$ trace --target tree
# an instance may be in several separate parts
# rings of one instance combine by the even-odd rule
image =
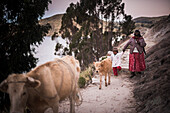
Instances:
[[[30,71],[31,68],[35,67],[38,59],[33,57],[33,53],[35,52],[35,48],[33,47],[37,46],[42,43],[43,39],[43,36],[45,36],[50,28],[49,24],[43,26],[39,25],[38,21],[44,14],[45,10],[48,10],[48,4],[51,3],[51,0],[1,0],[0,5],[0,82],[6,78],[9,74],[14,73],[21,73]],[[9,110],[9,100],[7,95],[2,93],[0,93],[0,112],[2,112],[6,110]]]
[[[132,33],[133,29],[135,29],[135,22],[132,21],[132,19],[131,15],[125,15],[124,20],[121,24],[122,26],[122,33],[127,35],[126,36],[126,37]]]
[[[122,16],[124,17],[124,3],[122,3],[122,0],[93,0],[89,2],[89,0],[81,0],[75,4],[71,3],[70,5],[67,9],[65,14],[63,15],[62,20],[62,25],[60,29],[60,34],[61,34],[63,38],[68,38],[69,40],[69,48],[64,48],[64,51],[65,50],[63,54],[67,54],[71,55],[73,52],[75,56],[79,61],[83,70],[86,67],[95,60],[98,60],[101,56],[105,55],[107,51],[112,49],[112,43],[113,39],[117,37],[121,33],[117,29],[118,24],[115,24],[115,20]],[[59,44],[56,45],[56,50],[59,50],[60,47],[63,47]]]
[[[120,35],[118,29],[116,28],[118,25],[117,23],[117,26],[115,21],[119,19],[120,17],[125,15],[124,12],[124,5],[126,4],[122,3],[122,0],[105,0],[103,1],[104,7],[103,5],[104,9],[105,9],[103,15],[104,13],[104,18],[105,18],[108,24],[106,31],[108,35],[107,34],[108,40],[108,44],[107,42],[108,48],[108,50],[112,50],[112,43],[113,39],[118,40],[115,38]]]

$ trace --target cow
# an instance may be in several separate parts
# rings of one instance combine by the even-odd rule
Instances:
[[[73,70],[76,72],[75,75],[77,83],[78,81],[81,69],[80,66],[79,61],[77,60],[72,56],[67,55],[67,56],[62,57],[61,59],[68,63],[69,65],[70,63],[70,66],[72,69]],[[57,60],[57,59],[56,58],[56,60]]]
[[[110,58],[107,58],[105,59],[100,62],[93,62],[93,63],[95,67],[95,72],[98,73],[99,73],[100,77],[100,84],[99,89],[101,89],[102,79],[103,74],[105,77],[105,84],[106,88],[108,86],[106,85],[110,85],[110,80],[112,67],[112,63]],[[107,83],[107,75],[108,77],[108,84]]]
[[[54,113],[58,113],[59,103],[61,101],[65,99],[65,98],[69,98],[70,102],[70,112],[73,113],[75,112],[75,102],[79,99],[77,96],[78,90],[77,82],[76,82],[78,77],[80,73],[80,69],[79,62],[75,59],[72,57],[68,57],[67,55],[67,57],[59,59],[59,58],[41,65],[37,67],[29,72],[24,74],[12,74],[7,77],[0,85],[0,90],[9,94],[10,102],[11,104],[10,109],[10,113],[24,113],[24,110],[27,106],[31,111],[33,113],[44,113],[48,108],[52,108],[52,109]],[[71,61],[71,64],[67,63]]]

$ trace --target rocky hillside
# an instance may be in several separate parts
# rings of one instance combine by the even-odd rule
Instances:
[[[170,20],[170,16],[167,17],[162,19],[163,20],[158,21],[150,28],[145,29],[147,28],[145,27],[140,29],[141,30],[142,29],[144,34],[143,36],[147,44],[146,49],[147,54],[145,57],[147,68],[144,73],[144,74],[136,76],[132,80],[135,82],[134,95],[137,102],[136,109],[137,113],[170,113],[170,68]],[[126,56],[123,56],[123,62],[127,63],[128,57],[128,52],[125,52]],[[120,47],[118,48],[123,48],[125,44],[126,44],[128,40],[118,46]]]
[[[147,47],[146,45],[146,50],[150,50],[148,49],[150,48],[154,45],[158,43],[162,40],[169,37],[170,35],[170,16],[166,17],[166,18],[161,20],[154,24],[154,26],[149,29],[148,28],[144,36],[144,37],[146,41],[147,43],[148,41]]]
[[[156,19],[157,22],[150,28],[144,27],[141,26],[136,28],[137,29],[139,29],[147,44],[147,46],[145,48],[147,51],[153,46],[158,43],[163,39],[169,36],[170,34],[170,24],[169,20],[170,16],[163,16],[163,17],[160,21],[157,21],[157,19],[158,18],[159,20],[161,17],[159,18],[159,17],[155,17]],[[119,48],[123,48],[123,47],[127,42],[129,40],[125,41],[126,42],[120,44],[119,47]],[[167,18],[164,18],[165,17]]]
[[[62,20],[63,14],[58,14],[54,15],[54,16],[43,19],[42,19],[38,22],[42,25],[44,25],[48,23],[50,24],[52,28],[51,27],[51,31],[50,29],[48,34],[47,35],[47,36],[51,36],[55,33],[53,32],[59,32],[59,28],[60,30]],[[105,21],[100,20],[102,21],[100,22],[103,22],[103,33],[105,31],[106,27],[109,23],[108,23]],[[117,28],[115,27],[114,31],[115,30],[116,31],[118,27]],[[119,24],[117,23],[115,23],[115,25]]]
[[[133,20],[136,24],[134,25],[136,25],[138,29],[142,30],[142,34],[144,35],[145,31],[149,28],[155,24],[153,23],[155,23],[161,20],[162,19],[166,18],[168,16],[163,16],[159,17],[141,17],[133,19]],[[48,23],[52,26],[52,28],[47,35],[47,36],[51,36],[55,33],[53,32],[58,32],[61,26],[62,18],[63,14],[56,14],[56,15],[43,19],[42,19],[38,22],[42,25],[44,25]],[[106,23],[107,22],[103,21],[103,25],[104,27],[103,29],[105,30]]]
[[[132,20],[136,23],[136,26],[148,27],[152,27],[155,23],[163,19],[167,18],[167,16],[162,16],[158,17],[139,17]]]
[[[135,97],[139,105],[136,106],[136,109],[138,113],[170,113],[170,69],[169,70],[170,64],[170,36],[161,41],[150,49],[147,54],[146,59],[147,68],[143,75],[137,79],[134,92]]]
[[[136,86],[134,90],[134,94],[138,104],[136,107],[137,112],[140,113],[170,113],[170,68],[169,70],[170,64],[170,15],[169,17],[159,21],[149,30],[147,31],[146,35],[146,39],[150,39],[153,43],[147,43],[150,44],[147,49],[146,62],[147,68],[143,75],[139,76],[136,79]],[[149,42],[149,40],[146,41]]]
[[[54,16],[43,19],[42,19],[38,22],[42,25],[44,25],[48,23],[51,25],[52,29],[48,31],[50,32],[46,35],[48,36],[52,36],[56,30],[58,32],[61,26],[62,18],[63,14],[56,14],[58,15],[54,15]]]

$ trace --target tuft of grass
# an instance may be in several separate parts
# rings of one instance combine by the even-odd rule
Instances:
[[[80,77],[78,81],[78,84],[80,88],[81,88],[85,87],[86,83],[86,79],[84,77]]]
[[[84,85],[85,86],[86,85],[90,84],[92,81],[92,79],[94,68],[93,64],[91,64],[87,67],[89,68],[87,68],[83,71],[80,73],[80,78],[79,79],[80,83],[78,83],[80,88],[83,88],[81,86]],[[86,82],[85,81],[85,85],[84,84],[84,82],[82,82],[83,78],[84,78]],[[80,79],[81,79],[81,80],[80,81]]]

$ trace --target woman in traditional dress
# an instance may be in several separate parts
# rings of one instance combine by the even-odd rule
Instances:
[[[136,74],[137,71],[140,75],[141,71],[144,71],[146,67],[145,65],[144,54],[145,51],[144,48],[146,45],[146,44],[143,37],[141,35],[139,30],[136,30],[134,34],[134,37],[130,38],[127,44],[124,46],[123,50],[124,52],[126,48],[130,45],[129,63],[129,69],[131,72],[131,76],[130,78],[134,77]]]

